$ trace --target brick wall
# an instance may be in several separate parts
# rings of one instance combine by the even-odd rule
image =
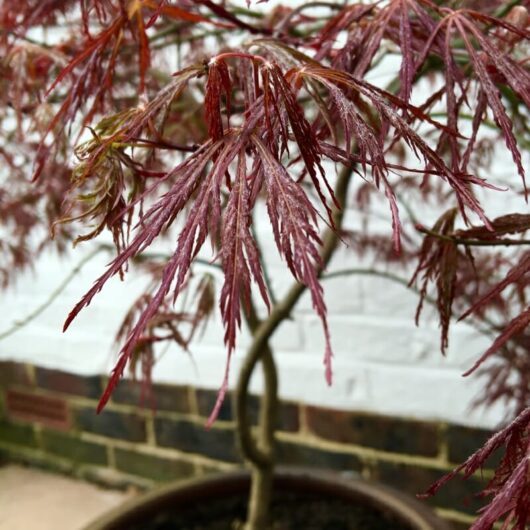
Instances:
[[[228,397],[221,410],[219,419],[208,432],[203,426],[216,397],[214,391],[186,386],[154,384],[147,406],[139,406],[142,396],[142,386],[129,380],[122,381],[104,412],[95,415],[96,404],[106,379],[98,376],[87,377],[15,362],[0,362],[0,457],[5,460],[20,461],[61,471],[111,486],[148,488],[160,482],[228,469],[241,465],[235,440],[232,400]],[[357,473],[414,494],[422,491],[445,471],[463,459],[489,435],[489,431],[433,422],[424,422],[283,402],[280,411],[277,451],[280,463],[332,469],[346,473]],[[474,495],[482,486],[477,480],[453,482],[430,502],[441,515],[451,520],[457,528],[467,528],[478,505]],[[253,395],[250,405],[252,417],[257,417],[258,399]]]
[[[356,409],[370,413],[426,419],[437,418],[450,422],[483,428],[493,428],[505,419],[506,412],[504,404],[487,409],[469,407],[484,388],[485,379],[476,377],[466,378],[460,377],[491,343],[464,323],[454,323],[450,337],[450,347],[444,357],[439,350],[439,331],[436,318],[430,318],[427,310],[419,328],[414,325],[417,296],[401,285],[379,278],[352,275],[323,281],[334,356],[334,381],[331,389],[326,385],[322,360],[325,348],[321,323],[314,313],[309,293],[304,294],[292,314],[276,331],[271,341],[279,369],[280,394],[284,399],[337,409]],[[132,268],[126,282],[111,281],[80,315],[64,335],[61,331],[64,319],[104,269],[110,258],[108,253],[98,254],[77,273],[73,282],[51,303],[46,302],[65,277],[92,248],[88,244],[60,258],[46,253],[33,271],[21,275],[16,285],[2,292],[0,311],[5,315],[0,334],[23,322],[12,335],[2,337],[0,360],[14,360],[84,375],[110,372],[115,362],[118,348],[113,339],[123,317],[145,285],[147,278]],[[217,309],[203,333],[195,335],[189,358],[175,345],[158,349],[152,378],[159,383],[191,385],[215,390],[219,387],[226,365],[226,349],[223,342],[224,330]],[[258,224],[272,286],[277,298],[282,298],[292,281],[271,240],[266,211],[257,217],[265,221]],[[354,267],[371,267],[371,260],[362,263],[348,250],[340,249],[335,255],[328,272]],[[251,337],[243,322],[231,369],[233,382]],[[40,306],[47,308],[34,319],[26,320]],[[348,228],[352,228],[356,213],[349,212]],[[411,272],[396,270],[396,274],[409,278]],[[254,390],[259,391],[259,377],[253,379]],[[165,239],[158,249],[162,251],[167,244]],[[206,253],[202,257],[208,261],[213,257]],[[201,266],[197,264],[196,273],[200,274]],[[383,227],[389,231],[390,222]]]

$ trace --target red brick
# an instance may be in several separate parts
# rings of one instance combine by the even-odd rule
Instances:
[[[114,390],[111,398],[114,403],[127,404],[159,410],[186,414],[190,412],[190,407],[188,387],[184,386],[175,385],[153,384],[149,387],[143,388],[142,382],[127,379],[121,381]]]
[[[98,400],[102,392],[101,382],[99,376],[82,376],[67,372],[36,367],[36,383],[40,388],[61,393],[86,397]]]
[[[371,478],[413,495],[424,493],[430,485],[442,477],[446,472],[435,469],[421,467],[413,465],[378,462],[373,465],[371,471]],[[486,485],[487,481],[474,477],[465,480],[459,475],[441,488],[436,495],[426,501],[433,506],[474,514],[478,509],[484,505],[484,500],[476,496]]]
[[[144,419],[133,414],[116,412],[116,411],[105,410],[99,414],[96,414],[95,408],[79,408],[74,410],[75,422],[79,430],[87,431],[104,436],[136,442],[144,442],[146,439],[146,427]]]
[[[155,422],[156,439],[159,446],[175,448],[182,451],[199,454],[218,460],[233,462],[241,461],[237,448],[235,434],[233,430],[216,428],[215,425],[208,430],[204,424],[199,424],[184,420],[175,421],[159,418],[157,418]]]
[[[322,438],[346,444],[353,444],[391,452],[428,456],[436,456],[438,452],[438,430],[436,425],[393,418],[326,409],[308,406],[306,412],[308,427],[312,433]]]
[[[32,384],[27,368],[26,364],[9,361],[0,361],[0,387],[8,387],[12,385],[31,386]]]
[[[71,420],[67,404],[65,400],[60,398],[45,396],[24,391],[12,390],[8,390],[6,394],[6,411],[8,416],[15,419],[42,424],[56,429],[67,430],[70,428]]]
[[[297,404],[293,403],[280,402],[278,408],[277,430],[296,433],[299,429],[299,408]],[[209,417],[213,409],[217,399],[217,391],[204,389],[197,389],[196,392],[199,414],[204,417]],[[218,419],[224,421],[228,421],[235,420],[234,406],[235,402],[235,396],[231,394],[227,395],[220,409]],[[256,425],[258,421],[261,397],[254,395],[248,395],[248,412],[249,420],[252,425]]]

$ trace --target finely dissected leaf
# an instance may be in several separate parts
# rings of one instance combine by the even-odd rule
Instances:
[[[318,269],[320,265],[320,257],[318,247],[321,243],[316,226],[317,218],[317,212],[307,197],[301,186],[292,180],[286,170],[268,149],[262,141],[253,135],[252,140],[255,146],[262,165],[263,176],[267,193],[267,207],[277,247],[295,278],[306,285],[310,290],[314,309],[322,321],[326,343],[324,361],[326,368],[326,381],[331,385],[332,375],[331,361],[332,353],[329,332],[326,315],[326,307],[323,297],[323,289],[318,279]]]
[[[462,375],[467,376],[473,372],[487,359],[503,347],[507,342],[520,333],[530,324],[530,308],[528,308],[512,320],[508,325],[496,339],[493,343],[481,356],[467,372]]]
[[[484,240],[493,240],[501,236],[509,234],[516,234],[523,233],[530,230],[530,214],[513,213],[499,217],[490,221],[490,228],[483,226],[473,227],[463,230],[459,230],[454,233],[455,237],[466,238],[474,238]]]
[[[425,235],[421,249],[419,263],[410,282],[411,286],[422,274],[420,293],[420,298],[416,314],[416,322],[418,322],[427,292],[429,282],[435,282],[437,293],[436,303],[439,316],[441,331],[441,349],[444,353],[448,345],[448,334],[453,312],[452,308],[454,300],[458,268],[458,261],[462,258],[455,243],[434,237],[435,236]],[[453,232],[457,209],[452,209],[443,214],[433,227],[432,232],[442,235]]]
[[[372,165],[374,180],[378,187],[381,180],[385,190],[385,194],[389,202],[392,218],[394,245],[396,251],[400,252],[400,235],[401,227],[395,194],[387,178],[388,169],[384,153],[384,147],[381,139],[361,115],[355,105],[337,85],[330,81],[334,76],[333,72],[321,70],[319,76],[319,70],[315,67],[302,70],[301,75],[311,75],[312,79],[317,80],[326,87],[344,129],[345,143],[345,152],[349,153],[352,147],[351,143],[352,137],[355,138],[358,155],[365,170],[368,162]]]
[[[99,410],[103,408],[123,372],[124,368],[145,328],[170,290],[175,279],[174,294],[178,293],[184,282],[191,263],[192,257],[196,255],[206,236],[209,204],[220,199],[214,195],[222,177],[217,168],[210,171],[206,179],[200,184],[200,178],[206,166],[219,148],[219,143],[213,143],[202,149],[177,166],[171,173],[175,178],[175,182],[171,189],[154,205],[148,210],[142,220],[142,228],[127,248],[120,253],[107,270],[74,308],[65,322],[65,331],[81,309],[90,303],[95,294],[102,289],[107,280],[119,272],[128,260],[140,253],[151,244],[154,239],[167,229],[181,210],[185,207],[193,193],[198,190],[200,197],[194,204],[187,222],[178,239],[177,249],[163,270],[161,282],[142,315],[129,335],[121,351],[119,359],[105,392],[100,401]]]
[[[529,520],[528,499],[530,459],[530,408],[526,408],[509,425],[494,435],[476,452],[463,463],[429,487],[424,497],[433,496],[443,485],[463,471],[465,479],[469,477],[485,465],[487,461],[497,449],[504,448],[505,453],[502,460],[496,471],[495,475],[486,488],[483,494],[493,496],[487,508],[483,509],[471,527],[472,530],[490,530],[495,522],[500,521],[505,517],[507,522],[511,521],[513,526],[508,526],[514,530],[524,530]]]
[[[478,309],[487,305],[489,301],[495,297],[510,285],[515,283],[530,271],[530,251],[526,251],[520,258],[518,263],[506,274],[505,278],[486,293],[479,298],[465,313],[460,316],[459,321],[467,317]]]
[[[346,5],[333,17],[329,20],[319,34],[316,46],[317,48],[316,59],[320,61],[329,54],[333,47],[339,33],[349,28],[355,28],[357,23],[361,20],[365,20],[371,12],[375,10],[375,5],[369,5],[355,4],[353,5]],[[357,42],[351,34],[345,47],[334,62],[334,66],[337,66],[337,62],[344,61],[342,65],[343,69],[347,70],[344,63],[348,62],[348,66],[352,67],[351,61],[345,58],[349,49],[349,44],[354,42],[353,49],[364,48],[366,51],[366,40],[372,35],[368,32],[364,32],[362,36],[363,43]],[[364,54],[362,60],[367,56]],[[374,53],[377,48],[374,46]],[[350,71],[354,70],[350,68]]]
[[[240,327],[241,319],[241,302],[250,305],[250,290],[251,274],[258,285],[265,303],[269,306],[269,301],[261,267],[259,251],[251,233],[252,213],[252,206],[250,202],[250,189],[246,173],[246,158],[243,151],[239,156],[237,175],[224,211],[223,222],[221,230],[221,242],[220,255],[225,275],[225,279],[220,298],[220,306],[226,328],[225,335],[225,343],[230,354],[235,347],[236,339],[236,329]]]
[[[527,523],[530,519],[530,514],[527,507],[527,498],[530,487],[530,481],[528,478],[530,468],[529,464],[530,460],[528,457],[521,460],[504,486],[498,490],[493,500],[473,524],[469,530],[490,530],[494,524],[507,514],[511,520],[515,519],[516,526],[511,527],[517,529],[525,530]]]
[[[96,227],[89,232],[77,238],[76,242],[84,241],[94,238],[106,227],[111,231],[118,251],[125,245],[126,237],[124,233],[130,228],[132,207],[143,200],[145,185],[145,172],[143,166],[132,159],[125,151],[127,145],[149,146],[147,138],[141,141],[136,140],[145,131],[148,136],[155,133],[154,128],[163,128],[166,109],[178,96],[188,81],[197,74],[198,68],[191,68],[181,72],[146,105],[105,118],[92,131],[92,139],[78,146],[75,152],[79,162],[73,170],[71,195],[76,190],[76,196],[68,199],[66,211],[60,222],[65,223],[80,219],[97,220]],[[160,179],[155,185],[147,188],[149,194],[165,179]],[[160,145],[160,138],[156,138],[155,146]],[[71,216],[71,210],[77,213]]]
[[[278,66],[274,64],[264,66],[269,70],[269,74],[273,89],[278,95],[278,99],[282,100],[284,109],[289,118],[289,122],[305,165],[322,203],[325,207],[331,220],[331,210],[323,193],[319,181],[318,172],[333,200],[335,200],[334,195],[321,164],[321,155],[318,149],[318,142],[309,124],[305,118],[303,111],[297,101],[294,93]]]
[[[215,141],[221,138],[223,134],[223,125],[220,106],[221,102],[221,94],[224,92],[226,99],[227,114],[229,115],[231,91],[231,82],[227,66],[225,62],[221,60],[215,60],[210,62],[208,69],[208,80],[206,84],[206,92],[204,100],[205,119],[208,126],[208,131],[211,138]]]
[[[142,393],[141,400],[146,401],[145,397],[154,398],[150,394],[151,372],[154,362],[154,347],[156,343],[169,342],[176,343],[183,351],[188,352],[189,345],[200,326],[205,324],[213,311],[215,295],[212,275],[208,273],[203,275],[193,291],[192,301],[184,306],[180,311],[175,311],[168,297],[162,301],[155,313],[147,323],[144,332],[138,341],[134,349],[129,362],[129,371],[133,378],[137,378],[137,366],[141,367],[140,373],[142,384]],[[129,336],[137,321],[152,301],[152,295],[161,279],[164,267],[158,262],[139,260],[139,268],[146,270],[152,276],[152,280],[146,290],[134,303],[125,316],[115,337],[115,344],[120,345]],[[190,292],[193,282],[189,282],[183,287]],[[156,403],[152,401],[152,406],[156,408]]]
[[[353,75],[357,77],[362,77],[367,71],[381,45],[386,29],[386,27],[390,20],[392,15],[391,10],[382,10],[380,16],[375,18],[374,22],[371,26],[369,31],[365,32],[365,36],[359,44],[362,44],[363,53],[359,57],[352,72]]]
[[[149,44],[144,17],[143,2],[131,2],[127,10],[119,9],[112,21],[95,36],[87,35],[85,44],[77,54],[60,72],[48,90],[48,95],[68,82],[69,84],[66,97],[50,123],[40,145],[36,158],[34,177],[37,178],[42,172],[50,153],[50,147],[46,142],[47,136],[58,128],[61,133],[68,124],[72,124],[85,105],[89,103],[89,108],[83,112],[82,125],[88,125],[96,114],[101,113],[106,107],[106,101],[111,99],[117,67],[126,60],[126,54],[122,51],[127,49],[126,32],[130,32],[133,40],[138,42],[138,68],[139,76],[138,91],[142,94],[145,90],[145,77],[151,61]],[[152,6],[152,2],[147,4]]]
[[[217,417],[228,387],[228,380],[231,354],[236,344],[236,333],[241,324],[241,301],[249,308],[251,293],[251,275],[258,285],[262,297],[266,304],[270,308],[267,290],[261,268],[259,251],[252,235],[250,227],[252,220],[252,206],[250,200],[250,188],[247,179],[246,157],[243,150],[239,155],[236,178],[231,190],[230,195],[225,209],[221,231],[221,245],[220,252],[225,278],[220,297],[220,307],[225,327],[224,341],[228,349],[228,354],[225,371],[217,399],[207,423],[209,427]]]
[[[457,200],[464,218],[466,219],[465,206],[475,213],[487,224],[488,220],[485,215],[482,207],[474,195],[469,188],[469,183],[473,183],[484,187],[484,182],[470,175],[461,175],[450,170],[436,152],[396,113],[392,109],[379,95],[371,91],[365,90],[365,93],[382,114],[417,155],[421,155],[426,163],[433,168],[448,182],[455,192]]]
[[[462,22],[476,38],[478,42],[490,61],[494,64],[496,68],[504,77],[503,81],[513,89],[527,106],[530,106],[530,95],[529,91],[530,83],[530,73],[524,67],[524,61],[521,64],[492,44],[491,39],[479,30],[476,25],[469,20],[464,18]],[[518,27],[506,21],[476,12],[477,11],[469,11],[470,16],[478,20],[484,21],[496,27],[501,27],[505,29],[509,35],[518,37],[526,41],[530,40],[530,32],[524,27]],[[528,21],[528,12],[526,12],[526,18]]]
[[[123,38],[123,30],[127,22],[124,17],[118,16],[109,27],[103,30],[62,70],[48,90],[48,95],[69,76],[73,78],[66,97],[49,125],[37,152],[34,173],[35,180],[41,175],[50,152],[49,148],[45,143],[46,138],[57,126],[62,132],[68,123],[72,123],[75,117],[90,96],[94,96],[91,108],[84,118],[84,124],[88,124],[95,113],[102,109],[103,99],[112,86],[112,81],[116,63],[116,57]],[[78,67],[82,67],[79,72],[74,72]],[[110,48],[110,55],[106,56]]]
[[[56,21],[59,16],[69,10],[72,6],[73,0],[41,0],[37,2],[33,2],[13,0],[4,0],[0,6],[0,18],[3,27],[7,30],[18,30],[41,25],[45,26]]]
[[[472,123],[472,132],[465,151],[462,157],[461,170],[463,172],[467,172],[468,166],[472,155],[476,147],[479,130],[485,115],[487,107],[487,99],[482,88],[479,92],[477,99],[477,103]]]
[[[404,139],[415,154],[422,157],[426,164],[428,169],[432,168],[451,185],[455,193],[462,212],[465,218],[465,207],[474,211],[487,225],[488,221],[480,204],[469,188],[470,183],[486,187],[486,182],[470,175],[463,175],[454,172],[448,168],[443,160],[398,113],[385,99],[386,98],[394,105],[401,105],[410,112],[434,125],[449,134],[457,134],[456,132],[427,118],[421,110],[403,102],[386,92],[368,83],[354,78],[343,72],[311,66],[306,66],[302,72],[305,75],[317,78],[323,78],[333,82],[342,87],[354,90],[368,99],[375,107],[380,114],[395,130],[398,136]]]
[[[399,28],[400,46],[402,53],[402,59],[400,71],[400,96],[405,102],[409,102],[412,91],[412,84],[414,73],[414,59],[412,51],[412,35],[411,20],[405,7],[408,3],[407,0],[401,0],[401,5],[399,23]]]
[[[485,102],[492,111],[524,183],[525,176],[517,141],[513,132],[513,125],[503,104],[497,81],[491,71],[491,65],[502,74],[504,83],[514,90],[528,106],[530,102],[530,73],[519,64],[505,54],[501,53],[492,43],[492,38],[481,30],[473,19],[486,21],[523,37],[529,38],[530,34],[502,21],[472,11],[452,11],[440,21],[432,33],[417,64],[418,68],[423,64],[436,40],[441,38],[440,33],[445,32],[442,56],[445,64],[446,80],[446,93],[448,105],[448,118],[454,123],[457,119],[457,108],[455,104],[454,83],[455,75],[458,83],[462,76],[454,58],[454,47],[452,42],[453,28],[457,29],[466,50],[476,78],[480,85],[479,102],[475,109],[476,115],[473,125],[473,134],[464,159],[463,169],[465,170],[485,107]]]
[[[136,24],[138,38],[139,58],[139,67],[140,81],[138,89],[140,93],[145,93],[145,80],[147,71],[151,64],[151,56],[149,44],[149,39],[146,30],[143,13],[141,8],[138,8],[134,16]]]
[[[444,61],[446,66],[445,71],[445,89],[447,109],[447,125],[458,132],[458,117],[462,102],[462,98],[458,102],[455,91],[457,82],[461,82],[461,74],[451,54],[450,38],[451,36],[451,24],[449,24],[446,33],[446,39],[444,51]],[[459,171],[460,163],[460,151],[457,144],[457,139],[453,136],[449,136],[448,140],[450,144],[453,170]]]
[[[523,97],[528,98],[527,104],[530,104],[530,98],[528,94],[530,90],[530,75],[522,69],[515,70],[500,54],[493,49],[486,39],[470,21],[463,17],[456,17],[455,24],[459,30],[473,64],[476,74],[482,86],[489,105],[495,117],[497,123],[501,129],[505,138],[506,144],[511,153],[520,175],[525,183],[525,174],[518,145],[512,129],[512,123],[506,112],[498,89],[487,70],[483,58],[479,56],[468,36],[468,32],[475,36],[485,52],[508,74],[507,81],[515,89],[527,93]]]

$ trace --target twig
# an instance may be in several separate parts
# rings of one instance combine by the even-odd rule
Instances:
[[[522,3],[521,0],[512,0],[504,4],[495,11],[494,16],[494,17],[498,18],[502,18],[506,16],[513,7]]]
[[[107,245],[100,245],[81,260],[77,264],[57,287],[53,290],[45,301],[35,309],[20,320],[16,321],[12,326],[3,332],[0,333],[0,341],[10,336],[33,321],[49,307],[62,293],[84,266],[98,254],[106,249]]]
[[[316,2],[311,2],[300,5],[288,13],[278,24],[273,34],[273,37],[277,37],[282,34],[286,27],[295,16],[300,13],[304,10],[308,8],[321,7],[326,7],[332,10],[338,10],[343,8],[344,6],[340,4],[332,3],[321,1],[314,1]]]
[[[530,240],[526,239],[519,239],[519,240],[508,238],[503,238],[491,240],[484,240],[461,238],[454,236],[439,233],[429,229],[420,224],[416,224],[416,230],[420,232],[444,241],[451,242],[458,245],[471,246],[517,246],[530,245]]]

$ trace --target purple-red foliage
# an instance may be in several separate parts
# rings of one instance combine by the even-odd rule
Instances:
[[[170,300],[164,300],[158,307],[156,312],[146,324],[144,333],[138,340],[130,359],[129,370],[134,379],[140,371],[142,386],[142,401],[146,401],[150,396],[151,371],[156,361],[155,345],[166,342],[175,342],[184,352],[189,353],[190,344],[198,331],[205,326],[215,307],[215,287],[213,277],[207,273],[197,283],[188,281],[184,288],[192,293],[193,300],[179,311],[175,310]],[[138,266],[151,276],[151,282],[144,292],[133,304],[126,314],[116,335],[115,341],[118,346],[126,339],[138,318],[152,301],[153,292],[161,278],[163,271],[163,267],[160,262],[153,260],[139,261]]]
[[[494,435],[476,452],[454,470],[432,485],[423,496],[429,496],[434,494],[448,481],[462,472],[466,479],[480,470],[492,455],[500,448],[504,451],[501,463],[497,468],[494,475],[481,495],[485,497],[492,496],[488,505],[481,510],[477,519],[471,526],[469,530],[490,530],[496,522],[503,521],[501,529],[525,530],[530,520],[530,509],[528,496],[530,489],[530,408],[526,408],[506,427]]]
[[[488,165],[495,142],[505,144],[520,180],[506,179],[519,195],[526,193],[524,151],[529,144],[530,71],[527,0],[509,9],[504,2],[408,0],[330,5],[326,23],[311,15],[311,6],[277,7],[269,16],[252,17],[225,2],[136,0],[3,0],[0,4],[0,157],[5,175],[0,186],[0,220],[7,235],[0,240],[2,284],[11,280],[15,270],[29,266],[49,241],[42,229],[53,231],[57,247],[90,240],[109,230],[117,251],[110,265],[67,317],[65,329],[113,275],[123,275],[130,261],[141,260],[154,242],[164,238],[168,257],[152,268],[153,280],[128,313],[117,338],[122,350],[98,409],[104,406],[128,364],[134,371],[139,362],[145,382],[150,379],[156,344],[171,340],[185,350],[214,307],[213,287],[209,276],[198,282],[195,305],[176,311],[182,292],[191,288],[193,268],[208,238],[223,280],[218,300],[228,358],[219,396],[226,392],[230,358],[236,347],[242,312],[248,311],[255,290],[270,310],[275,302],[268,289],[266,265],[253,229],[258,202],[264,203],[276,248],[294,279],[308,288],[325,337],[325,376],[330,383],[332,352],[321,274],[322,229],[334,226],[333,208],[338,208],[333,168],[350,167],[357,182],[358,214],[368,216],[367,204],[380,193],[388,203],[391,227],[386,234],[371,231],[369,219],[352,237],[352,249],[363,256],[372,253],[376,261],[416,266],[411,282],[419,287],[418,318],[425,302],[433,302],[439,316],[442,352],[448,347],[450,326],[456,314],[489,334],[493,343],[467,372],[477,371],[489,382],[481,401],[507,400],[520,415],[457,470],[472,475],[496,448],[504,446],[505,457],[485,493],[492,498],[472,528],[482,530],[503,519],[504,528],[522,529],[528,521],[529,396],[530,304],[527,298],[530,267],[527,235],[530,217],[524,210],[489,219],[481,200],[485,194],[500,193],[506,182],[492,182]],[[383,88],[370,79],[390,52],[401,55],[394,79]],[[38,38],[41,27],[50,32],[65,24],[64,37],[49,42]],[[416,88],[420,80],[436,84],[425,100]],[[165,52],[175,45],[178,64],[177,72]],[[35,179],[32,185],[26,169],[31,162]],[[486,126],[495,136],[483,137]],[[422,222],[425,205],[431,214]]]

